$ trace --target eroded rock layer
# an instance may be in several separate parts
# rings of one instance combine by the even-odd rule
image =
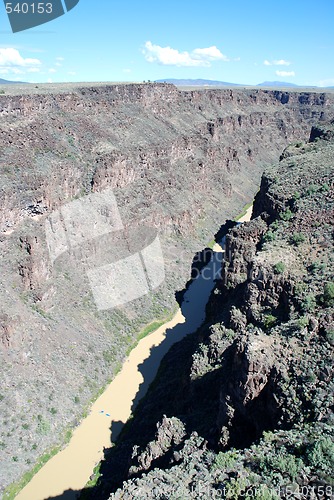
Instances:
[[[332,498],[334,475],[333,406],[334,286],[333,217],[334,202],[333,169],[334,149],[333,122],[312,129],[309,142],[286,148],[278,164],[265,170],[255,202],[251,221],[229,230],[226,239],[222,279],[218,281],[207,307],[207,322],[196,334],[185,339],[173,347],[164,359],[158,377],[141,403],[116,448],[109,451],[101,468],[102,475],[97,488],[88,491],[90,498],[132,499],[147,498],[290,498],[292,490],[296,498]]]
[[[21,476],[45,450],[60,440],[68,426],[74,426],[89,401],[113,375],[143,326],[156,318],[163,318],[175,307],[174,292],[182,287],[190,276],[192,258],[212,237],[226,218],[234,217],[258,189],[263,165],[272,163],[288,143],[307,139],[311,123],[325,120],[334,111],[332,94],[249,90],[228,90],[180,91],[170,84],[132,84],[61,89],[50,93],[35,90],[0,96],[0,240],[1,270],[0,281],[1,429],[0,448],[4,458],[0,470],[1,488]],[[58,260],[51,259],[46,239],[45,221],[65,205],[112,189],[126,235],[144,226],[152,227],[159,236],[164,258],[166,278],[156,291],[121,307],[105,310],[98,310],[87,279],[76,256],[80,254],[98,267],[107,259],[107,247],[93,240],[74,255],[63,254]],[[251,286],[247,292],[248,301],[257,301],[259,313],[246,310],[237,314],[233,321],[241,327],[254,318],[260,322],[265,299],[261,290],[252,291]],[[245,401],[230,387],[231,409],[222,406],[219,411],[219,425],[226,430],[222,443],[233,440],[230,430],[234,399],[242,406]],[[229,277],[233,286],[240,282],[250,266],[257,267],[252,260],[246,264],[235,256],[232,264],[238,272]],[[285,283],[278,281],[271,302],[284,310],[290,306],[280,302],[289,299]],[[268,368],[263,380],[255,376],[251,385],[262,393],[263,384],[275,384],[279,375]],[[249,363],[247,351],[242,343],[229,356],[239,357],[241,364]],[[266,220],[250,236],[256,246],[258,237],[265,229]],[[279,203],[266,198],[269,216]],[[282,418],[273,401],[273,414],[268,420]],[[319,214],[324,221],[327,215],[319,207]]]

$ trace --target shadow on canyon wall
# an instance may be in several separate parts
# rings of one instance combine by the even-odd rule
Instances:
[[[110,443],[118,445],[104,449],[104,458],[101,464],[98,486],[88,487],[81,491],[68,490],[56,497],[48,497],[54,499],[73,500],[78,498],[89,499],[108,499],[111,491],[115,491],[128,476],[134,446],[138,444],[143,447],[154,439],[157,429],[156,423],[162,420],[163,416],[173,416],[175,412],[175,401],[184,401],[184,407],[180,412],[189,413],[189,396],[183,392],[188,390],[188,386],[181,381],[173,380],[176,390],[172,397],[166,393],[159,398],[159,411],[149,411],[153,403],[149,403],[147,409],[144,401],[140,402],[149,389],[161,384],[159,373],[159,366],[163,365],[166,370],[166,362],[163,358],[172,349],[178,366],[191,365],[193,345],[191,341],[186,338],[188,334],[195,332],[204,323],[206,305],[216,281],[220,276],[222,253],[214,251],[210,248],[205,248],[195,254],[191,266],[191,278],[187,283],[184,289],[175,293],[175,297],[180,306],[185,321],[166,331],[166,337],[160,345],[151,348],[149,356],[137,367],[142,376],[143,380],[132,403],[131,413],[135,416],[126,423],[119,421],[112,421],[110,428]],[[206,386],[211,383],[212,387],[220,387],[213,381],[219,379],[220,374],[217,370],[214,374],[207,374],[192,383],[191,393],[196,395],[196,400],[201,402],[200,407],[206,407],[208,418],[210,413],[217,415],[219,394],[207,394]],[[207,432],[207,426],[203,426],[198,418],[198,412],[202,413],[203,409],[194,409],[193,418],[188,418],[185,423],[187,435],[194,431],[201,433],[208,440],[213,442],[213,436]],[[227,231],[236,224],[232,221],[227,221],[221,227],[215,236],[215,242],[221,243]],[[150,469],[159,466],[166,468],[171,460],[168,453],[152,462]],[[168,382],[175,376],[174,366]],[[177,344],[183,338],[182,347]],[[154,380],[158,373],[158,382]],[[176,450],[173,448],[170,453]]]
[[[234,342],[225,347],[220,356],[219,365],[213,370],[193,379],[189,377],[193,361],[193,355],[201,342],[210,334],[208,329],[205,334],[199,328],[205,321],[206,305],[220,272],[222,253],[204,250],[195,254],[192,269],[200,263],[201,270],[185,291],[181,291],[183,300],[180,305],[185,322],[167,330],[165,340],[158,346],[151,347],[149,357],[137,367],[142,376],[143,380],[132,403],[132,418],[126,423],[113,420],[110,427],[112,447],[104,449],[104,458],[101,463],[97,484],[79,491],[69,490],[52,499],[74,500],[78,498],[90,500],[107,500],[111,492],[115,492],[130,477],[134,479],[156,468],[167,470],[177,464],[181,458],[175,458],[193,432],[203,437],[209,448],[218,451],[219,429],[221,425],[222,397],[228,393],[231,387],[230,376],[235,376],[238,387],[245,387],[247,371],[241,368],[245,360]],[[271,396],[273,392],[271,385],[275,383],[274,373],[264,388],[244,409],[236,409],[230,445],[237,448],[248,446],[262,434],[263,430],[273,429],[279,416],[275,403]],[[166,418],[177,417],[184,427],[182,431],[170,440],[170,445],[164,448],[163,439],[170,439],[168,425],[162,429],[162,437],[157,438],[157,422],[161,423]],[[217,233],[215,240],[223,243],[226,232],[236,224],[228,220]],[[236,377],[231,368],[236,361],[241,373]],[[151,441],[158,450],[156,454],[147,447]],[[143,457],[146,453],[150,456],[146,462],[143,467]],[[226,303],[227,310],[231,304]]]

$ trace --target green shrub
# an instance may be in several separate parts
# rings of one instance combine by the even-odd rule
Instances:
[[[299,327],[303,329],[304,328],[308,326],[309,322],[309,318],[307,316],[303,316],[298,319],[298,323]]]
[[[313,274],[314,274],[318,271],[323,271],[326,267],[326,265],[317,261],[315,261],[308,267],[308,271]]]
[[[109,364],[113,363],[113,362],[115,359],[114,353],[111,351],[103,351],[103,357],[105,362]]]
[[[238,453],[234,450],[229,450],[231,451],[223,452],[219,452],[215,459],[213,466],[213,470],[219,469],[224,471],[233,467],[235,464],[238,457]]]
[[[312,444],[309,447],[306,453],[307,458],[310,466],[315,469],[321,477],[324,473],[331,474],[334,469],[334,444],[333,439],[327,436],[323,436]]]
[[[306,195],[310,195],[316,193],[318,190],[319,189],[317,185],[313,184],[312,183],[306,191]]]
[[[330,307],[334,306],[334,283],[332,282],[328,283],[327,282],[324,286],[323,300],[324,304],[326,307]]]
[[[242,493],[247,490],[247,489],[249,485],[246,479],[244,478],[232,478],[225,484],[225,488],[226,494],[225,498],[231,500],[237,500],[242,497]]]
[[[289,453],[284,449],[283,450],[279,450],[274,454],[268,454],[263,456],[259,463],[260,468],[268,478],[272,479],[277,476],[277,473],[284,477],[288,476],[290,480],[294,481],[298,475],[304,464],[302,460],[293,455]]]
[[[51,429],[50,423],[40,415],[38,415],[38,419],[37,432],[42,435],[44,435],[48,434]]]
[[[266,329],[268,329],[272,327],[276,324],[277,320],[278,319],[274,316],[270,314],[265,314],[263,320],[263,324]]]
[[[269,230],[264,234],[262,238],[262,242],[265,243],[270,242],[275,240],[276,236],[273,232]]]
[[[334,346],[334,330],[332,329],[328,329],[330,330],[326,330],[325,337],[326,335],[326,340],[328,341],[330,345]]]
[[[298,246],[302,243],[305,242],[305,236],[301,233],[297,233],[295,232],[290,238],[290,243],[296,246]]]
[[[300,298],[305,293],[307,289],[307,284],[302,281],[295,283],[294,291],[295,295],[299,296]]]
[[[90,479],[86,485],[86,488],[90,488],[95,487],[98,481],[101,476],[100,467],[101,469],[102,462],[101,462],[97,464],[93,470],[93,474],[91,475]],[[85,498],[85,496],[82,497]]]
[[[309,383],[313,383],[313,384],[317,381],[317,377],[313,370],[310,367],[304,376],[304,380]]]
[[[236,331],[235,331],[231,329],[225,329],[224,332],[224,338],[225,338],[230,341],[232,341],[237,335]]]
[[[279,220],[275,220],[270,226],[271,229],[273,230],[277,230],[279,226]]]
[[[330,186],[326,183],[324,183],[321,187],[320,191],[322,192],[326,192],[330,191]]]
[[[294,217],[294,216],[293,212],[289,209],[286,210],[280,214],[280,218],[285,221],[288,221]]]
[[[65,434],[65,443],[69,443],[70,439],[71,440],[73,432],[71,429],[68,429]]]
[[[312,312],[315,310],[316,304],[316,300],[314,295],[312,294],[308,294],[310,295],[305,296],[301,303],[301,308],[303,312]]]
[[[285,271],[286,267],[284,263],[281,261],[280,261],[273,266],[274,272],[276,274],[281,274]]]

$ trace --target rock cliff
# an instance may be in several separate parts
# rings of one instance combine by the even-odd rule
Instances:
[[[14,89],[0,97],[0,238],[1,272],[0,283],[1,429],[0,450],[4,457],[0,480],[1,488],[21,476],[46,449],[58,442],[65,429],[76,424],[88,402],[114,374],[141,329],[153,319],[164,317],[175,307],[174,293],[190,278],[192,256],[208,242],[226,218],[234,217],[257,191],[264,165],[272,163],[289,143],[308,139],[311,123],[325,121],[333,112],[333,96],[329,94],[237,89],[180,91],[170,84],[133,84],[57,89],[52,93],[40,89],[19,93]],[[48,250],[45,228],[46,218],[66,204],[112,188],[125,232],[147,225],[159,234],[165,262],[166,279],[157,291],[121,307],[106,311],[98,310],[81,270],[69,257],[53,263]],[[284,275],[275,275],[275,286],[267,290],[273,270],[269,265],[265,278],[244,285],[244,276],[262,266],[258,251],[259,239],[280,209],[289,210],[294,214],[301,201],[286,198],[285,186],[281,186],[280,197],[269,189],[275,180],[271,176],[263,178],[254,213],[266,211],[267,215],[245,231],[248,256],[245,260],[240,252],[244,244],[238,233],[232,233],[227,242],[227,253],[231,252],[231,259],[225,271],[226,286],[243,288],[246,307],[236,310],[229,323],[240,329],[253,322],[258,329],[270,312],[280,320],[299,304],[292,297]],[[205,437],[222,432],[221,446],[235,441],[233,418],[238,418],[242,427],[247,416],[242,409],[247,401],[256,415],[264,405],[271,408],[268,420],[254,427],[253,435],[283,418],[280,404],[270,399],[268,387],[276,384],[281,375],[274,372],[274,356],[262,376],[256,375],[262,368],[262,357],[251,353],[262,352],[264,339],[256,339],[256,331],[251,331],[255,341],[251,349],[242,341],[227,350],[228,359],[250,367],[250,389],[243,394],[230,384],[220,387],[222,399],[229,397],[230,404],[213,402],[217,412]],[[105,247],[90,245],[84,250],[92,262],[103,263]],[[274,264],[282,260],[288,270],[296,257],[290,247],[286,254],[277,249]],[[306,212],[304,218],[292,218],[295,233],[304,231],[313,215]],[[327,336],[323,317],[308,319],[315,331]],[[316,217],[326,224],[331,223],[327,212],[319,205]],[[227,293],[223,286],[217,290],[217,301]],[[300,180],[299,192],[303,187],[303,174],[296,171]],[[224,349],[217,340],[216,357]],[[326,251],[327,239],[318,250]],[[209,368],[208,378],[217,376]],[[194,367],[194,388],[198,384]],[[314,132],[315,145],[320,132]]]
[[[207,321],[196,334],[185,339],[173,347],[164,359],[157,379],[142,402],[116,448],[110,450],[101,469],[102,474],[97,488],[88,492],[91,498],[138,499],[146,495],[150,498],[291,498],[291,494],[298,498],[331,498],[333,494],[334,444],[332,431],[333,421],[333,362],[334,330],[333,219],[334,197],[333,174],[334,143],[331,133],[334,122],[311,129],[310,141],[286,148],[279,164],[265,170],[254,204],[252,221],[229,230],[226,239],[222,278],[218,281],[207,307]]]

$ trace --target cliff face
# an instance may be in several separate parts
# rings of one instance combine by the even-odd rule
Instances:
[[[187,177],[189,198],[195,198],[197,194],[204,195],[216,183],[220,195],[231,197],[232,192],[239,196],[232,180],[249,168],[257,179],[260,171],[257,163],[273,160],[284,145],[297,139],[305,139],[309,129],[310,120],[323,119],[331,108],[334,100],[331,95],[312,93],[288,93],[258,90],[247,91],[229,90],[180,92],[172,85],[145,85],[125,85],[91,88],[85,87],[69,93],[1,96],[0,113],[2,120],[1,142],[2,164],[1,217],[2,230],[15,227],[23,218],[44,214],[77,196],[93,191],[99,191],[108,186],[120,191],[123,202],[127,204],[126,216],[139,219],[136,211],[140,208],[143,214],[165,230],[173,227],[170,213],[163,214],[157,205],[166,187],[176,203],[173,215],[179,217],[178,223],[185,219],[184,232],[189,230],[193,221],[188,219],[186,214],[194,214],[195,199],[190,206],[182,206],[176,196]],[[248,196],[247,187],[245,192],[241,187],[239,197]],[[149,208],[143,202],[149,193],[150,197]],[[138,191],[142,197],[135,196]]]
[[[333,111],[333,98],[331,94],[246,90],[211,90],[182,92],[171,85],[148,84],[142,85],[84,86],[51,94],[34,89],[34,93],[0,95],[0,176],[0,242],[1,264],[0,315],[0,349],[3,386],[1,396],[2,411],[0,422],[8,430],[0,442],[5,461],[0,482],[4,485],[17,478],[45,449],[55,442],[55,435],[75,422],[82,408],[113,373],[142,326],[158,316],[163,316],[175,305],[174,294],[189,279],[191,258],[208,241],[226,218],[234,216],[257,190],[263,165],[273,162],[287,143],[308,138],[311,122],[324,120]],[[45,220],[63,205],[112,188],[125,232],[147,225],[159,234],[165,262],[166,279],[156,292],[119,308],[107,311],[97,310],[88,283],[83,279],[82,270],[69,259],[53,263],[46,243]],[[242,244],[237,236],[227,277],[235,286],[255,263],[252,259],[260,235],[265,229],[266,221],[257,223],[255,233],[250,233],[253,249],[246,264],[234,250]],[[84,249],[90,260],[101,264],[106,255],[99,245],[90,245]],[[271,179],[263,179],[261,195],[272,217],[278,205],[262,194]],[[219,426],[229,428],[228,408],[219,408]],[[275,376],[269,370],[264,381],[254,380],[254,384],[275,383]],[[253,313],[245,311],[239,322],[248,322]],[[245,357],[245,349],[240,345],[234,356]],[[273,302],[282,301],[279,283]],[[260,308],[265,300],[259,292],[257,299]],[[12,461],[12,449],[17,450],[18,460]],[[22,420],[22,430],[17,431],[17,420]],[[249,289],[249,301],[254,300]]]
[[[334,143],[331,134],[332,123],[312,129],[310,142],[287,148],[283,153],[279,164],[265,170],[255,202],[252,221],[232,229],[227,234],[222,279],[218,281],[207,307],[207,323],[193,336],[174,346],[163,361],[159,375],[145,399],[140,403],[131,425],[121,438],[119,447],[111,451],[103,465],[99,488],[91,492],[92,498],[106,498],[123,499],[138,498],[150,490],[150,498],[171,498],[177,494],[185,498],[244,498],[246,494],[259,498],[288,498],[292,487],[298,498],[331,498],[334,465],[333,416],[333,360],[334,330],[333,219],[334,197],[333,174]],[[118,490],[125,478],[129,479]]]

